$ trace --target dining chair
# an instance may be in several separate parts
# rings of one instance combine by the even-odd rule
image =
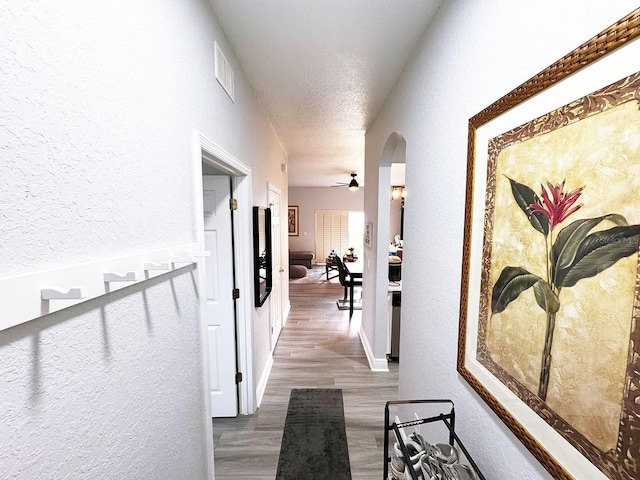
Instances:
[[[362,278],[355,278],[349,273],[342,260],[339,256],[336,256],[334,260],[335,264],[338,268],[338,276],[340,283],[344,288],[344,298],[337,301],[338,309],[346,309],[345,305],[348,301],[349,307],[349,316],[353,316],[354,306],[354,286],[362,286]]]

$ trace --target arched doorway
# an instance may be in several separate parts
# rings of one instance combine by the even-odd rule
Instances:
[[[382,150],[375,174],[371,175],[367,174],[367,185],[375,185],[374,189],[366,192],[370,199],[365,198],[365,220],[367,227],[373,229],[373,240],[369,247],[365,249],[366,265],[364,274],[363,305],[363,344],[372,370],[388,371],[387,354],[390,336],[389,313],[389,291],[388,268],[390,224],[391,166],[395,163],[405,163],[406,151],[406,141],[400,133],[394,131],[388,137]]]

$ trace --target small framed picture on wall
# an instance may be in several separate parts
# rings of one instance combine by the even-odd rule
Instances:
[[[373,223],[371,222],[366,222],[365,226],[364,239],[364,245],[368,247],[372,247],[373,245]]]

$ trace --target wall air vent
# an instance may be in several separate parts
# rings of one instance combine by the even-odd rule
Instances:
[[[215,42],[215,74],[216,78],[233,102],[234,100],[234,73],[230,65],[217,42]]]

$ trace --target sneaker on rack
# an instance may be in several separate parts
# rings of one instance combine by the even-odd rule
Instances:
[[[408,461],[405,460],[402,451],[397,441],[394,445],[394,450],[391,459],[391,463],[394,464],[396,471],[404,470],[405,465],[411,465],[416,473],[420,474],[420,459],[425,453],[420,445],[407,438],[407,439],[404,443],[409,457]],[[411,478],[410,475],[406,478]]]
[[[389,465],[391,472],[396,479],[400,480],[403,475],[405,464],[403,460],[392,455]]]
[[[402,468],[403,469],[397,469],[395,464],[394,466],[394,464],[390,462],[389,466],[390,474],[390,478],[393,480],[404,480],[404,473],[405,467],[403,463]]]
[[[428,455],[424,455],[421,459],[420,464],[421,469],[424,480],[442,480],[445,478],[441,467],[442,465],[440,461]]]
[[[442,479],[453,480],[478,480],[478,477],[475,472],[469,465],[463,464],[457,463],[459,464],[446,465],[442,465],[442,468],[445,475]]]
[[[396,441],[394,445],[389,464],[390,470],[393,475],[395,480],[403,480],[404,477],[405,463],[404,457]]]
[[[437,459],[441,462],[447,464],[453,464],[458,462],[459,456],[457,449],[453,446],[448,444],[440,443],[434,445],[426,442],[422,436],[416,432],[413,432],[409,437],[412,443],[418,444],[420,449],[424,450],[426,454]]]

